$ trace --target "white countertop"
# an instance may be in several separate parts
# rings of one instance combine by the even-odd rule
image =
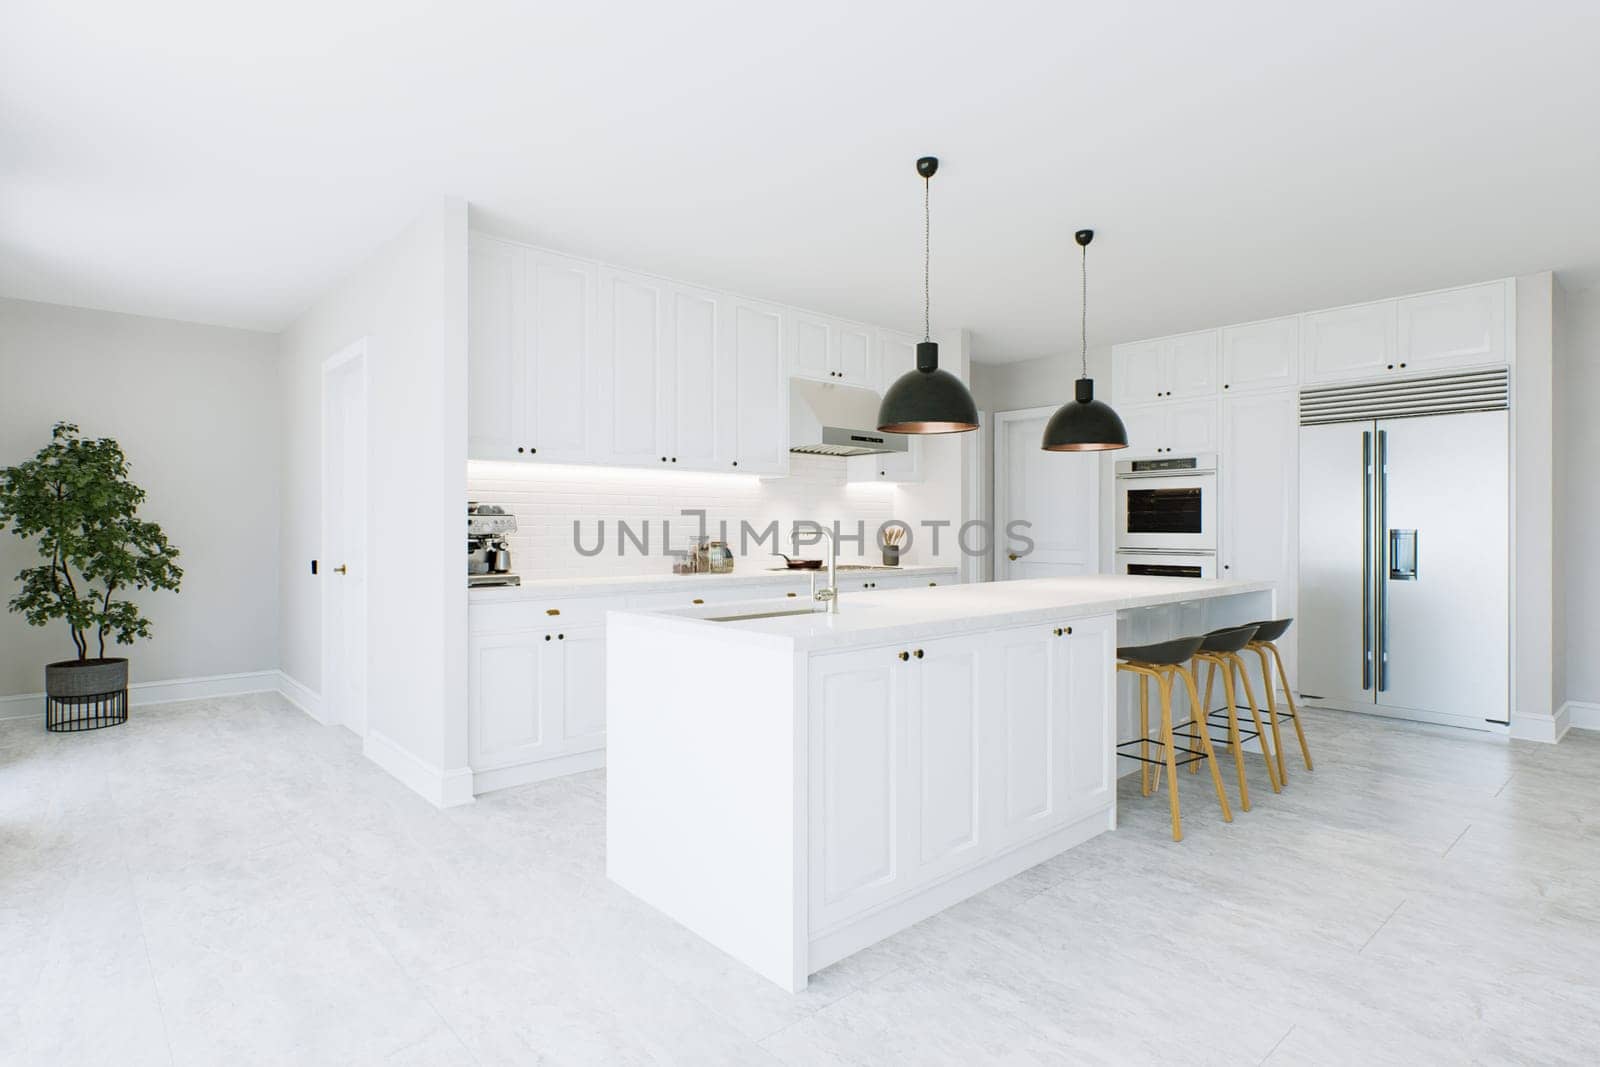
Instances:
[[[711,618],[761,611],[793,609],[792,600],[767,600],[717,604],[687,609],[611,612],[675,629],[691,628],[713,639],[785,643],[799,650],[817,650],[892,641],[913,637],[925,639],[944,634],[1066,620],[1135,609],[1274,590],[1274,582],[1101,575],[952,585],[929,588],[877,590],[869,594],[843,595],[838,615],[819,612],[726,622],[710,622]]]
[[[616,595],[689,589],[724,588],[775,583],[800,588],[808,586],[808,571],[787,569],[780,566],[776,571],[759,566],[726,574],[703,574],[681,575],[666,573],[644,575],[526,580],[519,586],[469,588],[469,602],[510,602],[524,599]],[[945,565],[910,565],[862,568],[851,563],[854,569],[838,571],[839,577],[872,579],[900,575],[956,575],[957,567]],[[816,574],[825,583],[826,566]],[[872,595],[886,595],[894,590],[882,590]]]

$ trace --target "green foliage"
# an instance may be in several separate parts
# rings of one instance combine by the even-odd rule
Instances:
[[[0,531],[9,525],[21,539],[35,539],[42,564],[17,573],[21,589],[9,606],[37,627],[61,618],[69,624],[78,659],[87,659],[90,632],[98,639],[99,655],[103,659],[107,634],[123,645],[150,636],[150,624],[130,601],[113,599],[119,591],[151,589],[178,590],[183,571],[175,564],[179,554],[156,524],[139,520],[137,510],[147,493],[129,480],[127,461],[116,440],[81,438],[78,426],[65,422],[54,425],[51,442],[29,460],[0,470]]]

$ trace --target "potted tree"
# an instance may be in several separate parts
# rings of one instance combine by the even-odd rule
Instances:
[[[70,630],[76,658],[46,665],[46,726],[55,732],[92,729],[127,721],[128,659],[106,656],[106,638],[125,645],[150,636],[151,626],[135,604],[117,595],[144,589],[178,590],[182,576],[177,553],[157,524],[138,519],[137,510],[147,493],[129,479],[127,459],[115,440],[82,438],[76,425],[64,422],[54,425],[51,442],[29,460],[0,470],[0,530],[10,526],[19,538],[36,540],[42,563],[17,573],[21,589],[9,605],[35,627],[63,619]]]

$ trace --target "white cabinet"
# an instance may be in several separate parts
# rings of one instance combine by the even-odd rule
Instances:
[[[790,372],[794,377],[874,389],[879,388],[872,332],[870,328],[843,321],[801,312],[792,312],[789,317],[789,341],[792,357]]]
[[[1299,359],[1299,316],[1289,317],[1227,327],[1221,331],[1222,383],[1224,391],[1231,394],[1291,387],[1298,381]]]
[[[1119,412],[1129,436],[1128,457],[1216,452],[1218,448],[1218,413],[1216,400],[1161,403],[1127,408]]]
[[[1513,352],[1514,281],[1494,282],[1303,315],[1301,381],[1307,385],[1509,363]]]
[[[1115,786],[1114,615],[820,655],[809,662],[810,923],[812,938],[871,909],[1113,806]]]
[[[1404,298],[1397,302],[1398,367],[1410,370],[1432,370],[1505,363],[1511,346],[1508,336],[1513,282],[1503,281]]]
[[[815,656],[810,667],[811,856],[811,925],[814,933],[978,860],[987,845],[982,825],[983,751],[980,742],[984,635],[976,633],[896,647],[880,647]]]
[[[922,480],[922,455],[924,443],[917,435],[908,435],[906,452],[854,457],[848,459],[846,464],[847,482],[917,482]],[[877,330],[874,338],[878,367],[877,380],[872,387],[882,395],[900,376],[916,368],[916,339],[912,336],[886,330]]]
[[[604,745],[604,633],[601,625],[473,634],[469,642],[469,755],[474,773],[479,776],[599,748]]]
[[[1378,303],[1311,313],[1302,317],[1301,380],[1306,385],[1379,376],[1395,368],[1397,347],[1396,301],[1383,301]]]
[[[474,235],[469,246],[469,456],[490,459],[540,458],[561,461],[581,461],[590,454],[593,395],[590,377],[597,320],[595,266],[583,261]]]
[[[1115,787],[1114,617],[1095,617],[1048,627],[1041,625],[999,631],[990,638],[987,706],[992,717],[994,760],[998,776],[988,809],[994,843],[998,849],[1024,842],[1113,803]]]
[[[522,388],[524,423],[518,447],[542,459],[569,462],[586,460],[591,454],[592,383],[589,374],[594,363],[597,271],[594,264],[540,250],[526,249],[524,267],[525,309]]]
[[[667,464],[672,443],[669,423],[673,413],[669,383],[671,367],[667,354],[669,335],[668,315],[670,294],[667,284],[657,279],[606,268],[600,272],[600,315],[595,414],[594,455],[619,465]],[[582,406],[569,397],[571,407]]]
[[[906,762],[907,691],[913,676],[909,660],[901,661],[897,649],[878,647],[813,657],[810,670],[810,863],[810,925],[813,930],[824,928],[892,898],[909,885],[905,859],[905,836],[909,825]]]
[[[925,641],[911,649],[910,685],[903,689],[908,699],[907,731],[910,801],[909,876],[914,884],[922,884],[975,861],[987,843],[981,827],[981,747],[983,639],[971,635]]]
[[[503,459],[514,457],[522,435],[522,302],[519,295],[523,274],[522,253],[513,245],[474,238],[469,245],[468,377],[469,391],[469,454],[477,457]]]
[[[1294,616],[1298,581],[1298,529],[1299,427],[1295,393],[1281,393],[1225,397],[1222,403],[1222,459],[1219,472],[1220,509],[1219,577],[1246,581],[1269,580],[1276,583],[1278,616]],[[1280,641],[1286,666],[1296,664],[1292,631]]]
[[[777,307],[736,297],[723,298],[724,322],[719,369],[714,382],[720,414],[715,469],[757,474],[786,474],[788,470],[788,376],[784,350],[785,312]]]
[[[716,385],[722,362],[721,331],[724,304],[719,294],[673,284],[668,291],[669,338],[666,347],[667,359],[662,391],[666,401],[663,407],[666,435],[657,455],[667,454],[669,464],[701,470],[720,469],[719,430],[727,423],[737,418],[737,410],[719,396]]]
[[[1139,403],[1150,401],[1214,396],[1219,385],[1218,331],[1212,330],[1149,341],[1113,346],[1112,398],[1115,403]]]

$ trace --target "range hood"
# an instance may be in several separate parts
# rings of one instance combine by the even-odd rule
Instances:
[[[790,380],[790,452],[841,457],[887,453],[902,453],[909,450],[906,435],[876,431],[879,402],[878,394],[863,389],[799,380]]]

